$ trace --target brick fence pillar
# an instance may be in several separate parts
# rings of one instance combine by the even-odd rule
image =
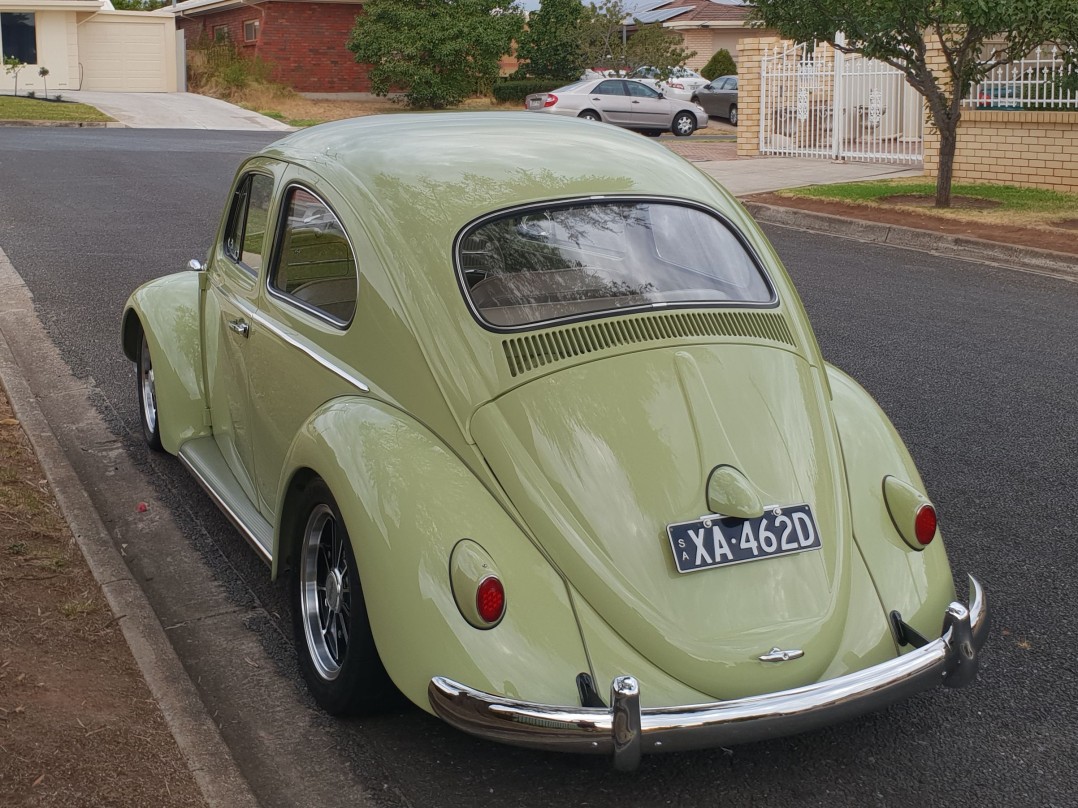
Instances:
[[[761,64],[765,52],[780,42],[780,38],[773,36],[742,38],[738,44],[738,106],[737,153],[739,157],[751,157],[760,155],[759,143],[761,82]]]

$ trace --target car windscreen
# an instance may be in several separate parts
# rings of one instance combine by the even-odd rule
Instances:
[[[457,241],[457,263],[474,311],[484,322],[497,327],[512,327],[657,305],[766,304],[773,301],[773,292],[753,257],[727,224],[715,215],[694,207],[659,201],[603,200],[530,209],[487,218],[468,228]]]

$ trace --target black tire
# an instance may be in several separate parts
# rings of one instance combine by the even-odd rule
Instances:
[[[736,127],[738,122],[738,116],[737,105],[731,105],[728,118],[731,125]]]
[[[671,127],[671,131],[675,136],[682,137],[691,135],[696,130],[696,118],[691,112],[685,111],[681,111],[674,116]]]
[[[651,129],[646,130],[641,130],[642,134],[648,137],[657,138],[663,134],[663,130]]]
[[[578,115],[578,118],[594,121],[602,121],[602,119],[598,112],[591,110],[585,110]]]
[[[332,494],[323,480],[315,477],[302,492],[295,511],[296,517],[290,529],[298,531],[291,581],[294,637],[300,669],[316,703],[329,714],[341,716],[380,713],[398,703],[400,697],[383,666],[374,643],[354,555],[342,515]]]
[[[136,361],[136,384],[138,396],[140,420],[144,439],[149,448],[155,451],[163,451],[160,432],[159,413],[157,403],[156,390],[151,356],[144,331],[140,330]]]

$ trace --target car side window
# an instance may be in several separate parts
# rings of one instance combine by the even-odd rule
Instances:
[[[263,174],[253,173],[244,178],[235,192],[224,239],[224,251],[229,258],[256,274],[261,270],[263,263],[263,254],[273,182],[272,177]]]
[[[732,77],[727,80],[727,89],[732,90],[738,90],[738,80],[736,77]]]
[[[636,82],[627,82],[627,86],[629,91],[629,95],[635,97],[640,97],[652,99],[658,99],[659,93],[647,86]]]
[[[602,81],[595,89],[595,94],[608,95],[624,96],[626,93],[622,81],[617,80]]]
[[[285,201],[277,263],[269,287],[290,302],[340,325],[350,323],[355,311],[358,292],[358,272],[353,249],[339,220],[326,203],[305,188],[294,186],[288,190]]]

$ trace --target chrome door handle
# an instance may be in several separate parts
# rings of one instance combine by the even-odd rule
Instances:
[[[241,335],[246,338],[249,334],[249,326],[247,322],[241,318],[239,319],[227,321],[228,327],[233,331]]]

